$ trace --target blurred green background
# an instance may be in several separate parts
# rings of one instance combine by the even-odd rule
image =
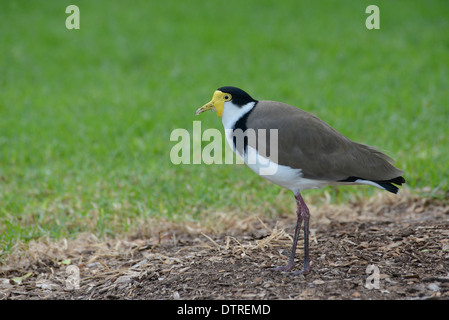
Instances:
[[[313,113],[353,140],[379,147],[393,157],[404,171],[409,187],[416,191],[426,188],[428,196],[438,196],[448,190],[449,82],[449,6],[446,0],[347,1],[171,1],[66,1],[54,0],[24,1],[6,0],[0,3],[0,246],[5,253],[17,242],[47,236],[52,238],[73,237],[82,232],[91,232],[101,236],[133,231],[152,217],[166,217],[178,220],[200,220],[212,212],[237,212],[276,216],[293,212],[294,202],[289,192],[267,182],[242,165],[172,165],[169,157],[171,148],[170,133],[174,128],[184,128],[192,132],[192,120],[201,120],[203,129],[215,127],[222,130],[221,120],[212,112],[193,117],[195,110],[209,100],[216,88],[227,84],[240,87],[257,99],[284,101]],[[376,191],[368,187],[344,187],[338,192],[333,188],[328,188],[334,200],[345,201],[355,196],[368,196]],[[66,7],[75,3],[80,9],[80,30],[65,29]],[[367,30],[365,9],[371,3],[380,7],[380,30]],[[323,191],[304,192],[318,200]]]

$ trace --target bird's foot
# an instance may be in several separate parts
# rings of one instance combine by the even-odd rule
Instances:
[[[287,272],[293,269],[294,265],[294,263],[289,262],[287,265],[283,266],[279,266],[271,269],[271,270],[283,272]]]
[[[292,274],[293,275],[297,276],[298,275],[305,275],[309,273],[311,269],[310,266],[311,265],[305,265],[302,269],[297,271],[293,271]]]
[[[283,266],[280,266],[270,269],[274,271],[287,272],[292,270],[294,266],[294,263],[290,263],[290,261],[287,265]],[[291,272],[292,275],[305,275],[309,273],[311,269],[309,262],[308,264],[307,262],[301,270]]]

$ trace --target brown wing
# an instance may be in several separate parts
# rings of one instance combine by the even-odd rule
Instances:
[[[358,177],[363,179],[380,181],[393,179],[402,175],[402,171],[392,165],[393,161],[390,157],[371,147],[354,142],[335,130],[326,123],[310,113],[286,104],[270,101],[260,101],[247,118],[247,127],[257,129],[266,129],[268,138],[270,129],[278,129],[278,164],[302,169],[305,178],[334,181],[344,180],[350,177]],[[274,161],[270,148],[270,143],[267,142],[267,155]]]

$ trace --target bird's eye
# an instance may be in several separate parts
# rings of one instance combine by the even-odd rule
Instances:
[[[226,101],[230,100],[230,96],[229,95],[225,95],[224,98]]]

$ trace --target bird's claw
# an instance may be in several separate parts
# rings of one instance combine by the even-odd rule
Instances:
[[[274,271],[287,272],[293,270],[294,264],[292,264],[288,263],[288,264],[284,266],[280,266],[273,268],[270,269]],[[296,276],[299,275],[305,275],[309,273],[311,269],[310,266],[311,265],[306,264],[301,270],[293,271],[291,273],[291,274]]]

